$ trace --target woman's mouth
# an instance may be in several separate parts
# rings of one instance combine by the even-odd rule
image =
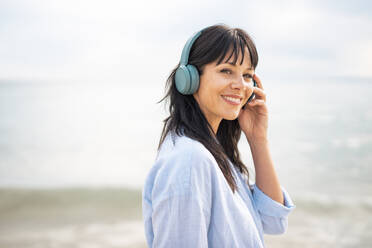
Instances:
[[[226,96],[222,95],[222,98],[228,103],[234,105],[240,105],[241,103],[241,98]]]

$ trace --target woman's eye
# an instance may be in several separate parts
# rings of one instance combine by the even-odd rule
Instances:
[[[227,69],[222,69],[221,72],[226,72],[231,73],[231,71]]]
[[[244,74],[243,76],[249,81],[251,81],[252,77],[252,75],[250,74]],[[221,72],[224,73],[230,74],[233,72],[229,69],[222,69]]]

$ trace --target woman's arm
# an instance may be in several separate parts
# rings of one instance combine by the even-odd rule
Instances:
[[[246,137],[251,149],[253,159],[256,173],[256,184],[262,191],[273,199],[281,204],[284,204],[283,196],[280,187],[279,181],[275,172],[269,149],[268,138],[267,140],[268,118],[268,111],[266,103],[266,94],[260,79],[255,73],[253,80],[257,83],[257,87],[253,87],[253,91],[255,95],[255,99],[248,103],[246,107],[242,109],[238,118],[239,124]]]
[[[185,194],[172,196],[161,200],[155,204],[153,204],[152,222],[153,234],[154,236],[151,247],[166,248],[187,248],[191,247],[198,248],[208,248],[208,241],[207,236],[210,217],[210,213],[205,210],[201,197],[196,193],[190,192]]]
[[[266,139],[252,139],[249,143],[251,150],[255,168],[256,178],[255,186],[253,192],[253,197],[255,201],[255,204],[260,214],[264,233],[269,234],[282,234],[286,232],[288,225],[288,215],[295,207],[289,195],[280,184],[271,158],[268,140]]]
[[[159,157],[150,174],[146,181],[143,196],[143,211],[146,232],[148,239],[148,243],[149,247],[165,248],[187,248],[191,247],[200,248],[208,248],[208,230],[210,221],[212,198],[212,187],[211,189],[213,162],[211,156],[201,143],[193,142],[184,139],[176,142],[180,146],[164,157]]]
[[[256,185],[266,194],[271,198],[279,203],[284,204],[284,200],[283,195],[277,175],[275,171],[273,163],[269,149],[269,144],[267,138],[261,138],[263,139],[251,140],[251,141],[247,139],[251,150],[255,169],[256,179]]]

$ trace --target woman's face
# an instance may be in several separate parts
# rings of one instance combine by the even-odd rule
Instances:
[[[200,77],[200,82],[198,90],[193,95],[195,99],[198,103],[203,113],[212,127],[215,134],[217,132],[219,124],[222,119],[233,120],[237,118],[241,109],[253,92],[253,82],[252,78],[255,70],[251,66],[249,54],[247,47],[246,46],[243,64],[241,66],[240,63],[242,54],[240,53],[235,65],[232,62],[235,56],[231,56],[230,60],[225,63],[226,59],[225,57],[219,65],[216,65],[217,61],[212,62],[204,66],[202,75]],[[231,52],[230,50],[227,54],[228,56]]]

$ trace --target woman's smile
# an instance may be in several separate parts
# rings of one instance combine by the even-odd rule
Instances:
[[[234,105],[240,105],[242,100],[242,98],[238,96],[226,95],[222,95],[222,98],[228,103]]]

